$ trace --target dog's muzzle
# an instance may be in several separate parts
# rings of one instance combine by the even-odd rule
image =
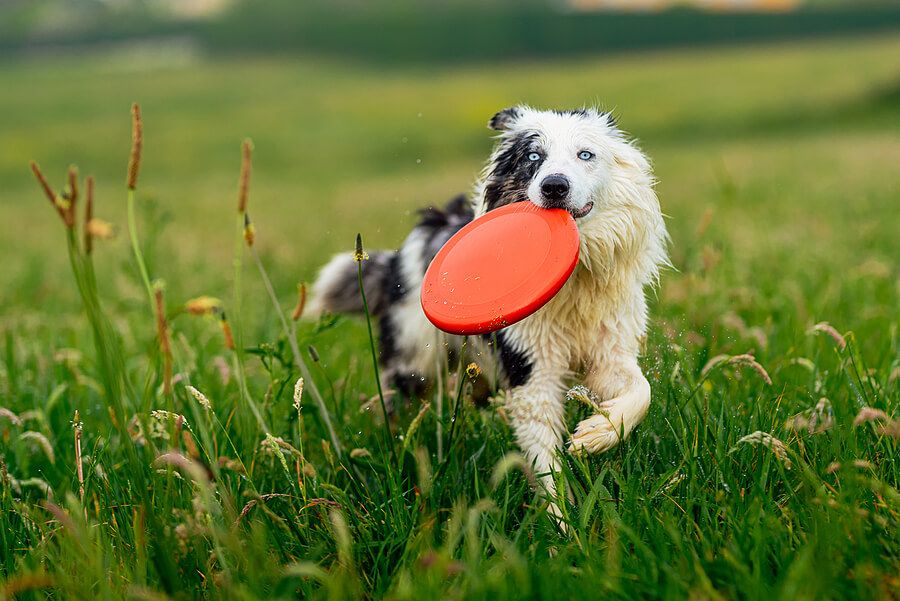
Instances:
[[[592,201],[579,208],[573,208],[569,203],[570,184],[568,178],[561,174],[552,174],[547,176],[542,180],[540,185],[541,197],[541,206],[548,208],[561,208],[566,210],[572,214],[574,218],[580,218],[586,216],[592,209],[594,205]]]

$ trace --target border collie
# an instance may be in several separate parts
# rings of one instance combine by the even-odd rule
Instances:
[[[530,202],[545,208],[564,208],[574,216],[580,233],[580,258],[574,272],[558,294],[532,316],[476,341],[479,364],[495,358],[506,396],[506,410],[518,443],[551,496],[555,495],[553,472],[557,470],[566,432],[565,417],[566,390],[575,374],[582,374],[584,384],[592,391],[595,414],[580,422],[567,442],[570,452],[603,452],[627,437],[648,412],[651,389],[637,362],[647,326],[645,289],[657,282],[660,268],[667,265],[667,235],[648,159],[618,128],[612,115],[595,109],[547,111],[519,105],[499,112],[488,123],[498,133],[496,144],[470,199],[460,195],[442,209],[428,208],[398,251],[378,251],[363,263],[363,285],[369,305],[380,326],[380,360],[384,385],[413,397],[446,365],[447,351],[459,352],[460,338],[440,333],[426,318],[419,302],[423,273],[438,250],[456,232],[475,217],[509,203]],[[336,256],[322,269],[313,288],[310,312],[362,312],[355,259],[347,252]]]

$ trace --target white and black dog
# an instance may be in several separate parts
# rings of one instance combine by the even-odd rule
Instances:
[[[502,382],[508,389],[506,409],[518,443],[551,495],[555,492],[552,473],[557,468],[566,430],[564,406],[567,386],[573,374],[584,373],[584,384],[596,394],[595,414],[580,422],[567,445],[574,452],[601,452],[614,446],[646,416],[651,398],[650,385],[639,368],[638,359],[647,324],[645,288],[657,281],[660,268],[667,263],[667,234],[654,187],[654,180],[647,157],[620,131],[610,114],[596,110],[545,111],[518,105],[495,114],[488,126],[501,133],[471,200],[461,195],[443,209],[427,208],[399,250],[375,252],[363,264],[365,289],[370,309],[380,324],[380,360],[385,385],[412,394],[445,365],[446,348],[459,350],[459,341],[440,332],[427,321],[420,304],[420,288],[425,270],[438,250],[455,232],[478,215],[513,202],[532,202],[539,206],[565,208],[575,217],[580,234],[579,265],[559,293],[533,315],[481,340],[480,357],[492,356],[498,360]],[[335,256],[322,270],[314,286],[310,312],[361,312],[356,262],[350,253]]]

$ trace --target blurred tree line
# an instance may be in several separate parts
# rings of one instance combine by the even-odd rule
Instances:
[[[556,56],[690,45],[801,38],[842,33],[858,33],[900,29],[900,2],[813,0],[794,11],[782,13],[748,12],[704,12],[684,7],[649,13],[573,11],[565,0],[396,0],[381,2],[355,0],[0,0],[0,54],[7,56],[42,49],[186,36],[211,53],[251,53],[298,52],[386,62],[427,63]]]

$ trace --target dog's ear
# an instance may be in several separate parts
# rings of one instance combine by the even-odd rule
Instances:
[[[488,122],[488,128],[498,131],[505,131],[511,128],[512,125],[522,114],[521,108],[514,106],[502,110],[494,115]]]

